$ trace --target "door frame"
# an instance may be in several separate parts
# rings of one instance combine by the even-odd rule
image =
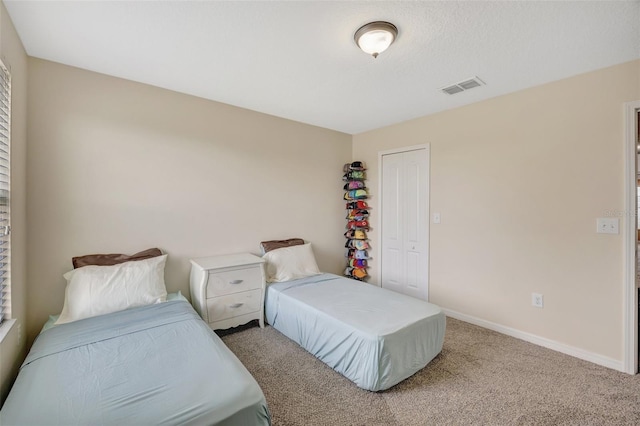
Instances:
[[[427,188],[427,221],[426,226],[427,264],[427,302],[429,298],[430,278],[430,259],[431,255],[430,248],[430,222],[431,218],[430,209],[430,190],[431,158],[430,143],[421,144],[396,148],[382,151],[378,151],[378,199],[376,205],[376,211],[378,212],[376,224],[380,235],[376,250],[376,254],[377,266],[376,270],[378,279],[376,283],[378,287],[382,287],[382,274],[381,276],[382,265],[382,188],[383,183],[382,162],[383,156],[387,155],[420,150],[425,148],[427,155],[427,164],[428,168],[426,190]]]
[[[636,283],[636,271],[637,259],[636,255],[637,239],[637,172],[636,168],[637,152],[637,117],[640,110],[640,100],[624,103],[625,173],[625,214],[623,220],[624,268],[623,275],[624,279],[623,298],[623,371],[630,374],[636,374],[638,370],[638,294]]]

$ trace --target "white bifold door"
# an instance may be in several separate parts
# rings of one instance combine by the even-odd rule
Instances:
[[[428,301],[429,262],[429,145],[422,148],[381,155],[381,249],[380,274],[382,287]]]

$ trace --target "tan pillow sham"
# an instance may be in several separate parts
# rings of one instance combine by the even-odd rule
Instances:
[[[163,255],[161,250],[157,248],[151,248],[131,255],[121,254],[92,254],[74,257],[72,259],[74,269],[89,265],[104,266],[110,266],[130,261],[137,261],[151,258]]]
[[[259,244],[262,250],[262,254],[265,254],[271,251],[279,248],[288,247],[299,245],[304,245],[304,240],[300,238],[290,238],[292,239],[280,240],[274,240],[264,241]]]

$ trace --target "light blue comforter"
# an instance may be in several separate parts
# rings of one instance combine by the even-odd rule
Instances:
[[[0,425],[269,425],[270,418],[263,393],[254,379],[236,357],[200,318],[186,301],[172,301],[85,319],[44,330],[37,338],[0,413]]]
[[[268,323],[363,389],[378,391],[387,389],[419,371],[442,351],[446,325],[445,315],[438,306],[414,298],[350,279],[331,274],[321,274],[287,282],[270,284],[266,292],[265,305],[265,315]]]

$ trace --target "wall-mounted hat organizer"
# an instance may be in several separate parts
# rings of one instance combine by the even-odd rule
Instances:
[[[369,207],[366,201],[369,197],[365,182],[366,178],[366,166],[364,162],[358,161],[345,164],[343,168],[343,180],[345,184],[343,188],[346,191],[343,198],[347,201],[346,206],[347,214],[346,218],[347,222],[345,236],[347,239],[345,246],[346,250],[347,264],[344,274],[347,277],[359,280],[365,280],[368,276],[367,270],[369,257],[368,252],[370,248],[366,232],[370,231],[368,216],[369,218]]]

